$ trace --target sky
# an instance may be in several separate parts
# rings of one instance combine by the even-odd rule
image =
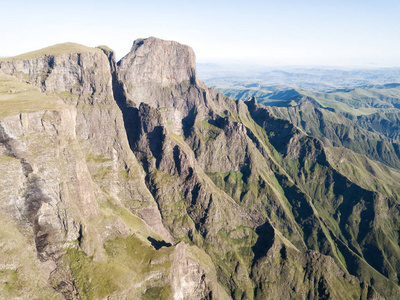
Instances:
[[[389,67],[400,66],[400,0],[305,0],[301,1],[289,0],[267,0],[227,1],[223,0],[181,1],[152,1],[96,0],[44,1],[0,0],[0,56],[13,56],[62,42],[74,42],[90,46],[106,45],[115,50],[118,59],[128,53],[135,39],[153,36],[168,40],[174,40],[192,47],[196,53],[197,63],[232,63],[255,64],[273,66],[277,65],[371,67]]]

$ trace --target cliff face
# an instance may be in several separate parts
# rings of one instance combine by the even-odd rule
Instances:
[[[110,255],[104,248],[104,243],[118,237],[128,237],[134,233],[138,234],[137,240],[151,252],[151,241],[165,240],[173,243],[172,238],[161,222],[161,216],[156,204],[144,181],[145,174],[129,147],[123,123],[122,114],[113,97],[112,74],[109,61],[101,49],[86,49],[81,53],[65,54],[50,48],[43,50],[44,55],[2,62],[1,71],[29,82],[25,84],[7,76],[8,86],[18,85],[19,89],[13,94],[18,102],[19,93],[32,88],[28,83],[36,85],[44,94],[34,89],[41,102],[45,102],[41,111],[32,107],[32,112],[7,116],[1,122],[5,158],[19,160],[21,166],[16,165],[5,174],[4,186],[8,188],[3,202],[8,204],[5,209],[29,237],[35,242],[37,254],[40,260],[50,265],[45,286],[51,286],[68,298],[87,297],[89,291],[78,285],[76,276],[80,276],[73,263],[80,253],[95,260],[106,261]],[[151,280],[145,280],[147,286],[141,287],[141,279],[137,279],[128,285],[138,287],[133,291],[138,294],[151,288]],[[99,286],[95,284],[90,285],[96,289],[94,297],[114,290],[115,286]],[[28,296],[27,291],[10,290],[10,295]],[[91,276],[97,276],[93,269],[85,278],[91,281]],[[150,276],[144,271],[136,271],[143,277]],[[115,294],[125,295],[128,289]],[[171,261],[169,253],[163,260]],[[169,266],[163,276],[169,276]],[[20,266],[16,266],[14,272],[18,272]],[[191,260],[193,266],[201,267]],[[9,179],[7,173],[15,175]],[[169,281],[164,280],[164,284],[170,285]],[[8,105],[21,105],[17,102]],[[160,281],[157,274],[156,282]]]
[[[132,92],[136,86],[151,85],[164,87],[168,87],[185,83],[196,83],[196,77],[195,54],[191,48],[173,41],[165,41],[151,37],[149,38],[136,40],[133,45],[130,52],[118,63],[120,79],[125,82],[125,86],[128,93]],[[143,99],[137,99],[141,102],[148,100],[144,97]]]
[[[278,118],[253,101],[236,102],[208,88],[196,78],[194,53],[189,47],[155,38],[136,40],[129,54],[116,64],[113,51],[105,47],[91,48],[69,43],[51,47],[0,62],[1,82],[0,104],[4,109],[0,116],[1,184],[5,191],[1,195],[1,224],[8,224],[0,232],[3,270],[0,292],[3,297],[87,299],[111,298],[214,299],[318,298],[349,299],[396,298],[400,293],[397,276],[400,249],[396,237],[399,207],[395,189],[391,186],[382,191],[363,184],[347,170],[336,166],[337,153],[326,150],[319,140],[311,138],[288,121]],[[26,249],[19,248],[10,236],[14,236]],[[36,281],[30,280],[37,273],[41,274]],[[386,215],[385,224],[378,215]]]

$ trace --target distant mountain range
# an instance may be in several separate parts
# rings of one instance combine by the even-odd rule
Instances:
[[[258,66],[230,65],[204,64],[197,64],[199,76],[208,86],[225,88],[245,86],[251,84],[258,84],[264,86],[281,86],[311,90],[323,92],[332,91],[338,89],[345,89],[357,87],[368,87],[396,82],[400,82],[400,68],[360,69],[308,68],[277,68],[277,69]]]

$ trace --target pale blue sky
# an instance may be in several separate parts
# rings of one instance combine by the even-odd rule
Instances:
[[[125,1],[121,0],[95,1],[40,1],[0,0],[0,56],[10,56],[68,41],[80,43],[89,46],[104,44],[114,49],[119,59],[129,51],[134,39],[151,36],[177,41],[191,46],[195,50],[198,62],[235,62],[258,63],[270,65],[325,65],[348,66],[400,66],[400,0],[348,0],[260,1],[253,0],[243,1],[207,1]]]

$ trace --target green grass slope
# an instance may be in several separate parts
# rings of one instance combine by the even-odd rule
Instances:
[[[45,95],[36,87],[21,81],[11,76],[3,74],[0,70],[0,104],[1,108],[0,113],[0,118],[21,113],[31,112],[48,109],[55,109],[63,107],[63,103],[59,98]]]
[[[69,54],[89,52],[93,52],[102,53],[100,49],[94,48],[89,47],[75,43],[68,42],[64,43],[58,44],[41,49],[26,53],[12,57],[2,58],[1,57],[0,61],[20,60],[31,59],[47,55],[48,56],[60,54]]]

